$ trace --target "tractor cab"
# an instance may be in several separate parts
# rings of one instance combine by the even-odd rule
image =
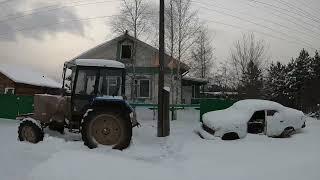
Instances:
[[[34,96],[34,113],[19,117],[21,121],[19,128],[19,139],[35,143],[43,139],[43,128],[48,127],[52,130],[56,130],[63,133],[65,128],[68,128],[70,132],[81,133],[84,144],[90,148],[94,148],[100,145],[111,145],[117,149],[123,149],[129,146],[132,134],[132,127],[139,125],[135,118],[134,111],[125,98],[125,80],[126,76],[125,67],[123,63],[114,60],[94,59],[75,59],[64,64],[63,73],[63,85],[62,89],[63,93],[59,96],[55,95],[39,94]]]
[[[77,59],[72,61],[64,63],[63,80],[63,89],[66,96],[70,96],[70,119],[73,119],[72,122],[78,122],[86,112],[90,106],[97,101],[113,102],[124,102],[125,96],[125,65],[117,61],[100,59]]]

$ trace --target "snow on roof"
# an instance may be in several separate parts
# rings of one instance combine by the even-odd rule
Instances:
[[[182,79],[183,80],[192,81],[206,83],[209,81],[207,79],[197,78],[188,76],[184,76]]]
[[[218,95],[238,95],[238,92],[229,92],[217,91],[215,92],[204,92],[205,94]]]
[[[52,79],[47,77],[42,73],[33,70],[29,68],[20,66],[4,64],[0,64],[0,72],[16,83],[20,83],[32,85],[37,86],[55,88],[61,88],[62,86],[61,84]]]
[[[89,66],[104,67],[121,68],[125,68],[125,65],[122,63],[118,61],[113,60],[99,59],[77,59],[73,60],[66,63],[69,63],[80,66]]]

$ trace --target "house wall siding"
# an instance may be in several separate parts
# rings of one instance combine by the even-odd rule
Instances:
[[[142,78],[149,79],[151,84],[150,87],[151,93],[149,98],[137,98],[137,102],[150,103],[157,103],[158,91],[158,72],[156,68],[159,66],[158,52],[149,46],[142,43],[137,43],[136,48],[136,63],[135,63],[137,79]],[[127,45],[134,42],[132,40],[122,39],[115,39],[100,47],[94,50],[84,54],[76,58],[83,58],[92,59],[96,58],[118,60],[126,65],[127,70],[126,87],[126,91],[125,95],[127,96],[128,100],[130,100],[131,94],[132,82],[131,84],[132,74],[132,66],[130,60],[120,60],[121,44],[123,43]],[[170,102],[176,103],[176,99],[178,99],[177,103],[181,103],[181,89],[178,87],[181,87],[181,81],[179,82],[176,80],[173,81],[173,86],[171,86],[171,77],[170,70],[166,67],[165,79],[164,77],[165,85],[171,88],[171,93],[176,92],[172,90],[175,89],[180,92],[173,94],[175,95],[170,95]],[[167,55],[165,58],[165,62],[169,63],[169,58]]]
[[[182,94],[183,98],[182,102],[186,103],[187,104],[191,104],[192,94],[192,90],[193,86],[183,86],[182,89]]]
[[[59,90],[58,88],[54,88],[42,87],[36,86],[25,84],[23,84],[17,83],[15,87],[16,87],[15,92],[16,95],[22,95],[33,96],[35,94],[59,94]]]
[[[21,95],[32,96],[35,94],[41,94],[45,93],[50,94],[59,94],[59,90],[58,88],[54,88],[42,87],[25,84],[20,83],[16,83],[3,74],[1,72],[0,74],[0,88],[10,88],[8,87],[15,88],[15,90],[14,91],[16,95]]]
[[[15,88],[15,83],[10,79],[6,76],[4,74],[0,73],[0,88],[3,89],[9,87]]]

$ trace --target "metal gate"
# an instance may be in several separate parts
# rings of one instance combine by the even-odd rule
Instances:
[[[200,102],[200,121],[202,121],[202,115],[206,113],[211,111],[215,111],[225,109],[233,105],[236,101],[237,100],[220,99],[201,99]]]
[[[15,119],[17,115],[22,114],[30,113],[33,112],[33,96],[25,96],[7,95],[0,95],[0,118],[13,119]]]

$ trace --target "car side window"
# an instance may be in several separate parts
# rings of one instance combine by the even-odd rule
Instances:
[[[278,112],[275,110],[267,110],[267,116],[272,116],[276,113]]]

